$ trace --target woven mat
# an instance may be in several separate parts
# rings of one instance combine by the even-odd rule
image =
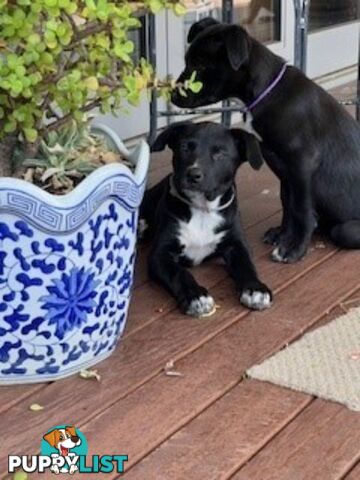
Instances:
[[[356,308],[326,325],[304,335],[301,339],[260,364],[252,367],[247,372],[250,377],[260,380],[268,381],[279,385],[343,404],[352,410],[360,411],[360,308]]]

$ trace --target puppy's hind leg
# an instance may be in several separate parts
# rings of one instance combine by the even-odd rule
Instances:
[[[283,236],[285,236],[291,227],[290,206],[291,197],[289,189],[287,184],[285,180],[281,180],[281,185],[280,196],[283,209],[283,215],[281,225],[277,227],[272,227],[267,230],[263,236],[263,243],[268,244],[275,246],[279,245]]]
[[[333,227],[330,233],[330,237],[334,243],[336,245],[342,248],[349,249],[360,249],[360,220],[354,220],[339,224]]]

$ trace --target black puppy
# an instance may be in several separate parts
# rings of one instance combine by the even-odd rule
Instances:
[[[264,158],[281,182],[281,197],[283,209],[283,219],[280,227],[271,229],[264,235],[264,241],[278,247],[273,252],[273,259],[282,262],[295,262],[305,255],[315,228],[328,235],[336,245],[345,248],[360,248],[360,126],[333,98],[296,68],[285,65],[284,61],[247,34],[241,26],[221,24],[209,17],[194,24],[190,30],[188,39],[191,44],[186,55],[186,68],[177,81],[183,82],[195,70],[199,80],[203,82],[203,87],[199,94],[188,93],[187,98],[175,93],[172,98],[173,103],[181,107],[193,107],[213,103],[226,98],[237,97],[245,103],[247,113],[253,116],[252,126],[263,140],[262,151]]]
[[[149,276],[159,282],[175,297],[181,310],[188,315],[203,316],[211,313],[215,307],[214,301],[205,288],[199,285],[191,274],[185,267],[199,264],[204,260],[213,256],[222,256],[229,274],[233,277],[240,296],[240,302],[252,309],[261,310],[270,307],[272,299],[271,291],[259,280],[245,241],[237,205],[235,177],[239,165],[247,159],[254,168],[261,168],[262,158],[258,143],[255,137],[239,129],[229,130],[220,125],[209,123],[192,124],[188,123],[178,123],[171,126],[160,134],[153,145],[152,151],[162,151],[168,145],[173,151],[173,174],[167,177],[154,187],[146,192],[140,213],[141,223],[147,225],[154,237],[153,244],[149,257]]]

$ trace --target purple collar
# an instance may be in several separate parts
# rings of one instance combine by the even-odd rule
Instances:
[[[264,91],[248,105],[244,106],[241,110],[241,112],[246,114],[256,107],[265,97],[271,93],[281,80],[286,72],[287,64],[285,63],[282,67],[282,68],[278,75]]]

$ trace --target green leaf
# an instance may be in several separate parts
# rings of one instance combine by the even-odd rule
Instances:
[[[124,52],[129,54],[133,52],[134,50],[134,43],[132,41],[128,41],[123,44],[123,50]]]
[[[67,8],[69,7],[71,2],[69,1],[71,0],[58,0],[58,6],[61,8]]]
[[[23,85],[21,81],[19,80],[12,82],[11,89],[11,93],[15,96],[21,93],[23,89]]]
[[[190,83],[188,87],[194,94],[195,92],[195,94],[200,92],[203,86],[203,83],[199,81],[195,81],[197,82]]]
[[[38,33],[34,33],[30,35],[27,40],[28,40],[28,43],[32,45],[36,45],[36,44],[40,43],[41,39],[40,35]]]
[[[189,80],[190,82],[194,82],[196,78],[196,74],[197,74],[195,70],[194,70],[191,75],[190,79]]]
[[[183,5],[180,3],[176,3],[174,6],[174,11],[177,16],[181,16],[186,14],[187,12],[187,8]]]
[[[41,63],[45,64],[46,65],[51,65],[53,63],[54,59],[52,55],[48,52],[43,52],[40,57]]]
[[[163,6],[161,0],[150,0],[149,3],[149,7],[152,12],[152,13],[156,13],[160,11]]]
[[[28,480],[28,476],[26,472],[18,471],[14,473],[13,478],[12,480]]]
[[[6,122],[5,121],[4,130],[7,133],[11,133],[15,132],[17,127],[17,123],[13,120],[11,120],[11,119]]]
[[[84,85],[90,90],[96,91],[99,87],[99,84],[97,78],[94,76],[90,77],[88,77],[88,78],[84,80]]]
[[[25,128],[24,130],[24,134],[27,141],[33,143],[36,141],[38,137],[38,133],[35,129],[31,128]]]

